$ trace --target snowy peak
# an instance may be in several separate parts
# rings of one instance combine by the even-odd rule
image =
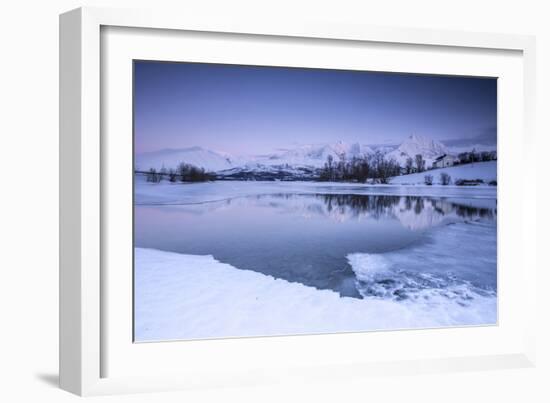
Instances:
[[[334,160],[338,160],[344,154],[347,159],[366,155],[374,152],[368,146],[357,143],[348,144],[338,140],[338,142],[330,144],[322,144],[306,145],[300,146],[294,149],[286,150],[279,154],[270,156],[257,162],[267,165],[285,165],[320,168],[324,165],[330,155]]]
[[[416,155],[420,154],[426,161],[426,165],[431,166],[432,161],[436,158],[444,154],[450,154],[449,150],[441,143],[428,137],[415,135],[411,135],[395,150],[390,152],[385,156],[388,158],[394,158],[402,167],[406,162],[407,158],[415,158]]]
[[[441,143],[432,139],[423,136],[411,135],[398,147],[398,151],[403,152],[408,154],[412,157],[417,154],[421,154],[425,157],[430,157],[434,158],[448,152],[447,148]]]

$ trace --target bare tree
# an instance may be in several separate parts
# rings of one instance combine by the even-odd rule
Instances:
[[[396,160],[392,158],[388,160],[382,158],[378,163],[378,178],[381,184],[386,184],[389,182],[389,178],[393,176],[398,176],[400,172],[400,167]]]
[[[474,162],[478,162],[480,159],[480,155],[476,152],[475,147],[469,154],[469,162],[473,163]]]
[[[417,172],[423,172],[425,169],[425,161],[420,153],[415,156],[415,162],[417,170]]]
[[[185,181],[186,181],[188,175],[189,165],[183,162],[182,162],[178,165],[177,170],[177,171],[180,181],[184,182]]]
[[[177,181],[177,175],[175,170],[171,168],[168,172],[169,181],[172,182],[172,183]]]
[[[333,181],[334,179],[334,172],[333,159],[332,155],[328,155],[327,157],[327,161],[325,162],[324,167],[320,170],[320,174],[319,179],[323,181]]]
[[[347,173],[346,154],[342,152],[339,156],[339,161],[337,165],[338,177],[338,179],[347,179]]]
[[[431,175],[425,175],[424,180],[425,184],[428,185],[432,185],[433,183],[433,176]]]
[[[469,153],[467,152],[463,152],[458,154],[458,158],[461,164],[464,164],[469,162],[470,158]]]
[[[158,182],[162,181],[167,174],[168,171],[167,170],[163,164],[158,174]]]
[[[328,175],[328,180],[331,181],[335,179],[334,170],[333,159],[332,155],[328,155],[326,164]]]
[[[357,166],[357,170],[356,177],[358,181],[363,183],[367,181],[371,172],[370,156],[366,155],[358,162]]]
[[[448,185],[451,181],[451,176],[447,173],[446,172],[442,172],[440,175],[440,183],[443,185]]]
[[[205,171],[204,168],[200,168],[193,165],[181,162],[178,166],[177,173],[181,182],[202,182],[211,180],[215,179],[213,175]]]
[[[156,183],[160,182],[159,178],[159,174],[157,172],[155,168],[150,168],[146,175],[146,180],[147,182]]]
[[[334,164],[333,157],[329,155],[325,164],[319,171],[319,180],[326,181],[357,181],[363,183],[370,178],[381,183],[388,183],[389,178],[400,175],[400,165],[393,159],[387,160],[382,152],[378,151],[373,154],[368,154],[361,157],[355,156],[350,160],[346,160],[345,155],[341,154],[338,163]]]
[[[480,159],[483,161],[489,161],[493,158],[491,158],[491,153],[487,151],[485,151],[480,153]]]
[[[413,159],[410,157],[409,156],[406,160],[405,167],[407,175],[408,174],[412,173],[413,167],[413,163],[414,165]]]

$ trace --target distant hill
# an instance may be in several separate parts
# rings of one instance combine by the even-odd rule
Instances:
[[[135,169],[140,170],[147,170],[151,168],[160,169],[164,166],[167,170],[171,168],[176,169],[181,162],[204,168],[205,170],[214,172],[234,167],[235,163],[230,156],[200,147],[192,147],[181,149],[165,149],[157,151],[138,154],[135,160]]]

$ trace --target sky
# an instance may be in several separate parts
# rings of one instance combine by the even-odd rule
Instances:
[[[441,141],[459,141],[472,138],[489,138],[496,141],[497,109],[497,79],[491,78],[459,77],[318,69],[143,61],[134,61],[134,140],[136,153],[197,146],[238,155],[260,155],[305,144],[333,143],[339,141],[372,145],[381,144],[398,144],[411,134],[429,137]]]

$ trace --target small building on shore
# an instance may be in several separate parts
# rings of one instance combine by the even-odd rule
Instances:
[[[433,168],[442,168],[446,167],[453,166],[455,162],[455,158],[452,156],[447,154],[443,154],[435,159],[432,165]]]

